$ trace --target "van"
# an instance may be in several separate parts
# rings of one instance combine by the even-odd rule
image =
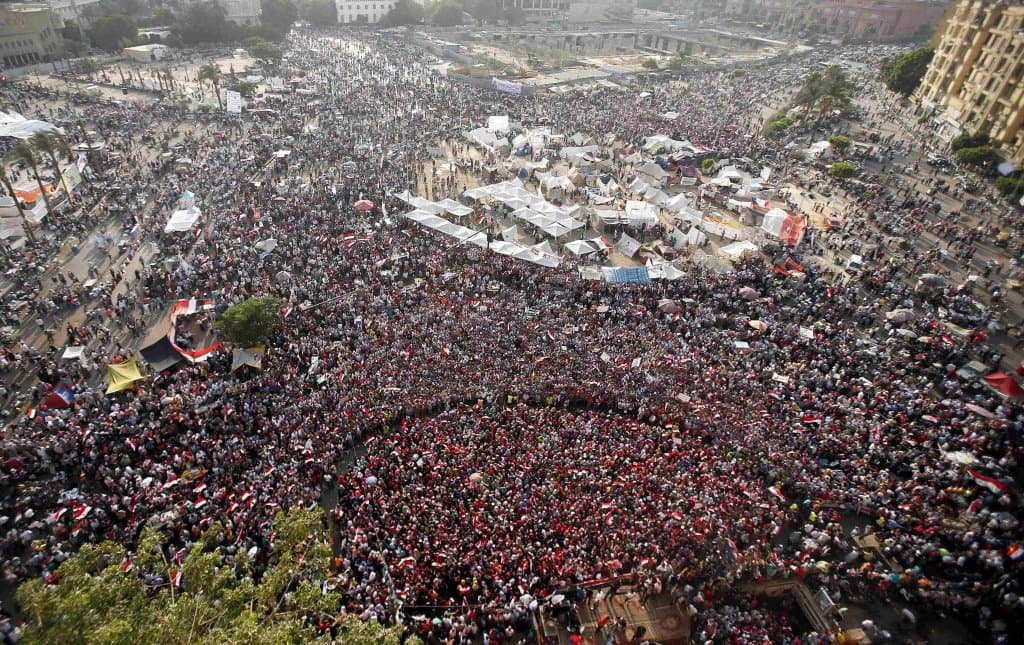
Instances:
[[[862,256],[857,254],[853,254],[848,260],[846,264],[846,269],[853,272],[859,272],[863,267],[863,260]]]
[[[237,58],[247,57],[247,52],[245,49],[241,48],[236,48],[238,49],[233,50],[233,56]]]

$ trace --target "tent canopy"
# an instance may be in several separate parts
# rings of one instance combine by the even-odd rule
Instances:
[[[110,394],[122,391],[130,388],[137,382],[145,379],[138,367],[136,360],[132,359],[123,363],[117,363],[108,365],[108,387],[105,394]]]

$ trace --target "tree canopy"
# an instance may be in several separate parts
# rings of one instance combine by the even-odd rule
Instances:
[[[244,348],[254,347],[263,343],[269,336],[274,326],[281,323],[282,319],[281,312],[283,305],[280,299],[272,297],[266,298],[252,298],[231,307],[222,314],[216,324],[216,328],[227,336],[233,345]]]
[[[290,30],[292,25],[298,18],[298,10],[293,0],[261,0],[261,6],[262,10],[260,31],[272,40],[280,40]]]
[[[859,172],[858,168],[853,164],[848,162],[837,162],[830,165],[829,170],[829,174],[834,177],[842,179],[851,178],[857,175]]]
[[[272,548],[265,569],[256,566],[255,557],[267,558],[268,554],[229,549],[234,537],[219,524],[211,526],[180,561],[169,554],[165,536],[153,527],[144,528],[134,555],[114,542],[85,546],[61,565],[47,583],[41,577],[23,584],[16,593],[26,621],[21,643],[240,643],[310,643],[327,633],[340,643],[358,645],[373,643],[400,645],[402,630],[338,615],[343,598],[324,584],[330,574],[331,552],[326,536],[322,509],[295,509],[275,516]]]
[[[983,169],[988,168],[999,162],[1001,158],[998,152],[991,147],[986,145],[970,147],[963,147],[957,150],[955,154],[958,161],[965,164],[975,166]]]
[[[238,28],[226,19],[226,10],[218,1],[204,3],[195,3],[187,7],[179,16],[175,28],[183,43],[190,44],[209,42],[222,42],[234,39],[238,34]]]
[[[850,96],[851,86],[845,73],[840,67],[833,65],[821,73],[816,71],[808,74],[794,100],[795,105],[806,107],[808,111],[816,108],[822,116],[826,116],[833,110],[846,108],[851,102]]]
[[[401,26],[421,23],[424,17],[424,13],[422,5],[411,0],[399,0],[395,5],[381,20],[381,24],[385,26]]]
[[[920,48],[895,57],[882,64],[881,75],[883,81],[889,89],[905,96],[911,95],[918,87],[934,55],[934,48]]]
[[[120,49],[127,43],[133,42],[137,35],[137,29],[135,21],[127,15],[120,14],[102,16],[93,20],[89,33],[90,40],[94,46],[107,51],[115,51]]]
[[[302,19],[315,26],[327,26],[337,24],[337,9],[335,3],[331,0],[302,0],[298,6],[298,12]]]
[[[965,148],[972,148],[986,146],[990,143],[990,136],[985,133],[964,133],[954,138],[951,142],[951,148],[955,151]]]
[[[434,10],[430,18],[431,24],[437,26],[455,26],[463,23],[463,11],[462,6],[455,2],[448,1],[439,4]]]
[[[829,142],[834,150],[841,154],[845,153],[849,148],[853,142],[849,138],[843,135],[834,135],[829,138]]]

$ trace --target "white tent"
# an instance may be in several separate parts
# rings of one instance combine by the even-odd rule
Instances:
[[[610,248],[601,236],[587,240],[578,240],[567,242],[563,247],[576,256],[583,257]]]
[[[625,215],[628,221],[632,224],[656,224],[658,221],[658,217],[652,204],[645,202],[632,200],[628,200],[625,209]]]
[[[748,240],[734,242],[719,249],[719,254],[732,262],[737,262],[747,253],[756,253],[759,251],[758,246]]]
[[[781,237],[783,227],[788,217],[787,213],[781,209],[777,208],[773,208],[767,212],[764,216],[761,227],[765,232],[777,238]]]
[[[683,193],[680,193],[660,205],[666,210],[673,212],[677,212],[681,211],[689,206],[689,201],[687,195]]]
[[[486,130],[496,133],[508,133],[510,130],[510,121],[508,115],[502,115],[498,116],[489,116]]]
[[[457,216],[464,216],[473,212],[473,209],[449,198],[446,198],[436,203],[437,206],[441,207],[444,211]]]
[[[670,175],[657,164],[649,161],[636,169],[638,173],[646,175],[659,181],[663,180]]]
[[[193,228],[201,215],[201,211],[197,207],[193,206],[186,209],[174,211],[165,226],[165,232],[180,232],[187,231]]]
[[[27,119],[17,112],[8,112],[0,111],[0,137],[9,137],[19,139],[27,139],[39,132],[56,132],[64,135],[64,131],[51,123],[44,121]]]

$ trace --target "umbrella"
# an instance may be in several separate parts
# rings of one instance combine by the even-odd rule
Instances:
[[[768,324],[763,321],[759,320],[749,320],[748,325],[753,329],[762,332],[768,330]]]
[[[280,283],[283,283],[291,281],[292,277],[290,273],[282,270],[278,272],[275,276],[276,280]]]
[[[679,306],[673,300],[669,299],[661,299],[658,304],[658,308],[661,312],[668,313],[676,313],[680,311]]]
[[[268,238],[260,241],[255,244],[256,249],[262,252],[270,252],[277,248],[278,244],[277,240],[273,238]]]
[[[936,287],[944,287],[949,282],[946,278],[940,275],[932,273],[924,273],[919,278],[920,282],[926,285]]]
[[[368,476],[365,480],[365,484],[368,486],[376,486],[378,482],[378,481],[377,477],[370,475],[372,476]]]
[[[354,205],[354,209],[358,212],[367,212],[373,209],[375,205],[371,201],[364,199],[357,201]]]
[[[909,338],[917,338],[917,333],[911,330],[904,328],[898,328],[895,333],[901,336]]]
[[[739,290],[739,295],[746,300],[752,301],[758,298],[759,296],[758,292],[752,288],[748,287],[744,287]]]
[[[483,476],[480,472],[476,472],[471,474],[469,478],[470,482],[475,483],[479,483],[483,480]]]
[[[896,323],[903,323],[914,320],[916,316],[914,311],[910,309],[896,309],[886,313],[885,317],[888,321]]]

